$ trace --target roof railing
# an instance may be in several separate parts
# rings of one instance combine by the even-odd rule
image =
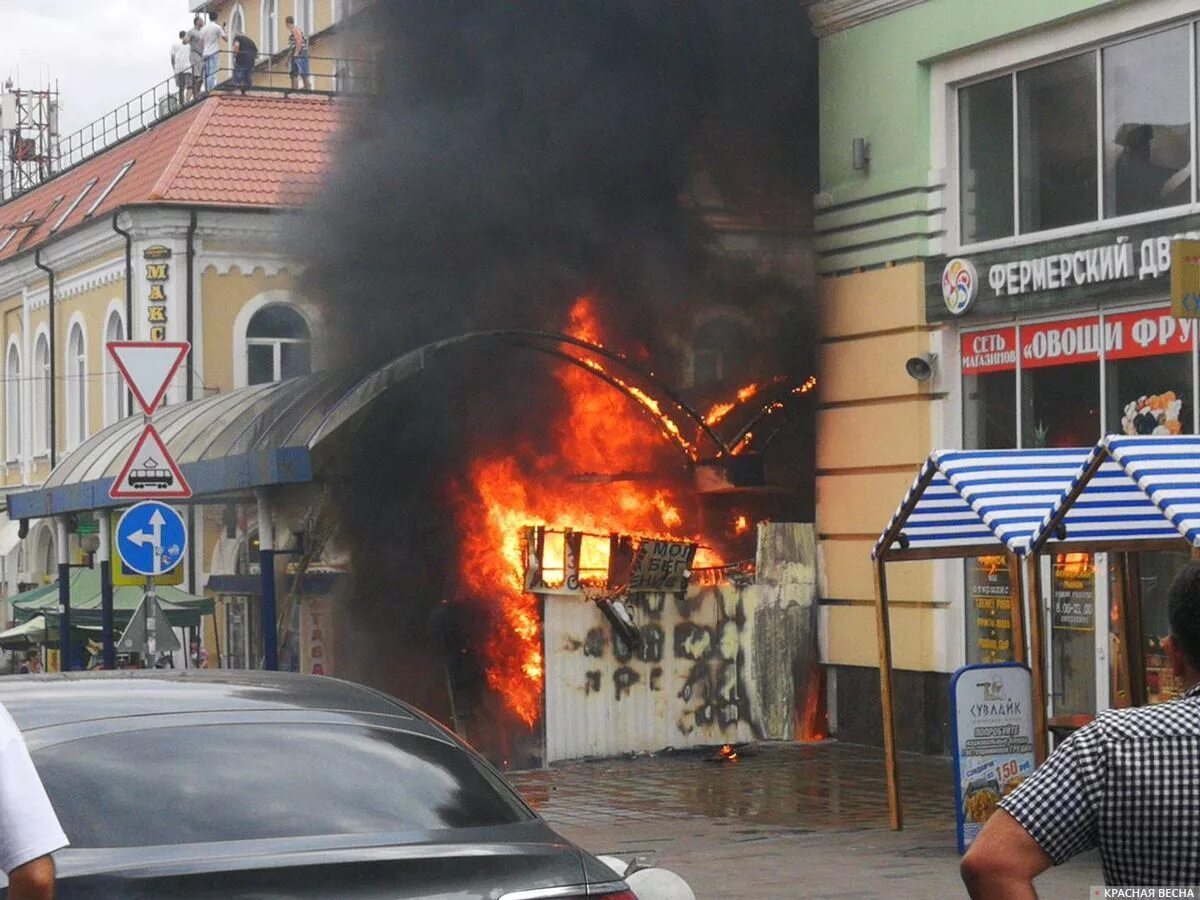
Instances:
[[[59,138],[52,152],[52,162],[47,180],[194,104],[208,95],[201,78],[188,78],[182,86],[173,75],[70,134]],[[221,64],[211,78],[212,91],[259,90],[278,92],[284,95],[366,93],[375,90],[378,63],[372,60],[309,56],[308,88],[293,85],[290,54],[259,55],[253,68],[246,72],[232,66],[232,52],[223,51],[220,55]],[[18,195],[0,193],[0,203]]]

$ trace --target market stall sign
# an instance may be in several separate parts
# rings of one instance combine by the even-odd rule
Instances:
[[[1171,271],[1171,292],[1172,314],[1181,318],[1200,318],[1200,240],[1177,240],[1172,244]]]
[[[1015,370],[1019,355],[1022,369],[1027,369],[1099,361],[1102,339],[1105,359],[1111,361],[1191,352],[1198,326],[1196,320],[1175,318],[1168,309],[1163,308],[1105,315],[1103,325],[1098,315],[1022,325],[1019,331],[1013,326],[968,332],[961,335],[961,363],[964,376]]]
[[[1035,765],[1033,731],[1031,675],[1028,667],[1015,663],[968,666],[960,669],[952,677],[951,694],[958,845],[960,853],[965,852],[995,810],[1000,799],[1017,788],[1033,772]]]

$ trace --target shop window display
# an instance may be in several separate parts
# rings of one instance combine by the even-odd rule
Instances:
[[[1051,695],[1055,715],[1091,714],[1096,712],[1096,653],[1095,649],[1096,603],[1094,557],[1086,553],[1067,553],[1054,556],[1050,601],[1051,620],[1050,641],[1052,682]]]
[[[1016,328],[1009,327],[985,332],[965,333],[962,338],[963,405],[963,446],[967,449],[1003,449],[1017,447],[1016,400]]]
[[[1140,559],[1143,650],[1148,703],[1156,703],[1177,698],[1182,692],[1182,685],[1172,672],[1161,642],[1169,633],[1167,594],[1175,574],[1190,558],[1188,553],[1159,551],[1139,553]]]

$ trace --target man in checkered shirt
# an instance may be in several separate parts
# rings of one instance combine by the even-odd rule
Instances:
[[[1169,636],[1162,643],[1173,670],[1186,689],[1183,698],[1152,706],[1104,712],[1061,744],[1051,757],[1017,790],[1003,799],[962,860],[962,875],[974,900],[1036,898],[1032,880],[1047,868],[1098,845],[1106,882],[1110,886],[1167,886],[1200,885],[1200,564],[1190,563],[1177,575],[1168,595]]]

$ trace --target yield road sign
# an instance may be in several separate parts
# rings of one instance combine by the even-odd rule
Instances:
[[[156,429],[148,423],[122,469],[110,488],[109,496],[114,499],[145,499],[151,497],[177,499],[190,498],[193,493],[189,485]]]
[[[145,415],[152,415],[161,403],[167,388],[190,350],[190,344],[186,342],[150,342],[114,341],[107,344],[107,349]]]
[[[174,508],[156,501],[144,501],[133,506],[122,515],[117,527],[117,551],[126,568],[145,576],[158,576],[170,571],[182,562],[187,543],[187,534],[183,519]]]

